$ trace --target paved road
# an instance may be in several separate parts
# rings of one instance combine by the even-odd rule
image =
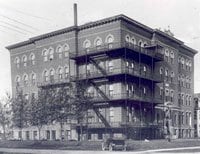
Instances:
[[[167,154],[177,153],[178,152],[179,154],[184,153],[198,153],[200,154],[200,146],[198,147],[186,147],[180,148],[162,149],[151,150],[143,151],[126,151],[128,152],[120,151],[88,151],[84,151],[60,150],[41,150],[33,149],[14,149],[4,148],[0,148],[0,152],[5,152],[17,154],[23,153],[30,154],[126,154],[124,153],[133,154]]]

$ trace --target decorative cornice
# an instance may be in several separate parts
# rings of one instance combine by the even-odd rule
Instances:
[[[9,50],[13,49],[30,44],[35,43],[35,41],[41,40],[50,37],[61,34],[66,33],[72,31],[80,31],[86,29],[87,29],[105,24],[117,21],[124,21],[131,24],[139,27],[148,32],[152,34],[152,35],[156,33],[176,43],[185,49],[189,50],[190,51],[194,54],[198,53],[197,52],[197,51],[183,44],[185,43],[183,42],[178,39],[163,32],[157,29],[153,29],[147,26],[132,19],[122,14],[119,15],[107,18],[93,22],[88,23],[78,26],[73,26],[55,31],[30,38],[29,40],[14,44],[6,47]]]

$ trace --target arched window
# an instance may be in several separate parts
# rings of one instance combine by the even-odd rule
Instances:
[[[28,75],[26,74],[23,76],[24,86],[27,86],[28,84]]]
[[[61,79],[63,78],[63,70],[60,66],[58,69],[58,78]]]
[[[35,85],[36,83],[36,75],[37,74],[33,73],[31,75],[31,81],[32,85]]]
[[[184,69],[185,60],[182,56],[181,61],[181,68]]]
[[[65,78],[69,78],[69,67],[67,66],[66,65],[64,69],[65,71]]]
[[[165,70],[165,76],[167,81],[168,81],[169,73],[168,69],[166,67]]]
[[[32,65],[35,65],[35,54],[32,53],[30,56],[30,60]]]
[[[160,67],[160,71],[159,69],[161,79],[163,79],[163,69],[164,68]]]
[[[62,59],[62,46],[58,46],[56,50],[56,51],[58,54],[59,59]]]
[[[171,62],[173,65],[174,61],[174,51],[170,51],[170,56]]]
[[[70,49],[68,44],[64,44],[63,47],[64,55],[65,57],[69,57],[69,51]]]
[[[15,80],[16,84],[16,86],[19,86],[20,82],[20,76],[16,76]]]
[[[46,69],[43,74],[44,82],[47,82],[49,78],[48,77],[48,71]]]
[[[125,37],[125,41],[128,43],[130,43],[130,36],[127,34]]]
[[[50,75],[50,81],[53,82],[54,80],[54,76],[55,72],[54,69],[50,69],[49,73]]]
[[[27,56],[25,54],[22,58],[23,66],[25,66],[26,68],[27,64]]]
[[[136,42],[136,41],[135,37],[132,36],[130,40],[130,43],[134,45],[138,44]]]
[[[143,41],[141,40],[139,40],[138,45],[140,47],[145,47],[143,45]]]
[[[91,47],[91,41],[87,39],[83,42],[83,48],[87,49]]]
[[[165,56],[164,57],[167,62],[169,61],[169,50],[167,49],[165,49]]]
[[[42,53],[43,57],[44,57],[44,61],[48,61],[48,50],[44,49]]]
[[[15,58],[15,63],[17,67],[18,69],[20,65],[20,58],[18,57]]]
[[[173,71],[171,71],[171,82],[173,82],[174,76],[175,76]]]
[[[105,43],[106,42],[108,44],[108,48],[112,48],[113,47],[112,43],[114,42],[114,36],[110,34],[106,37]]]
[[[94,44],[97,48],[98,50],[102,44],[102,39],[99,37],[97,37],[94,42]]]
[[[53,48],[50,48],[49,51],[49,59],[50,61],[54,59],[54,52]]]
[[[143,45],[143,47],[146,47],[148,45],[147,42],[144,42]]]

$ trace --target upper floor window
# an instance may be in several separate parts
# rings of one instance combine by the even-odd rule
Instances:
[[[185,60],[182,56],[181,61],[181,68],[184,69]]]
[[[127,34],[125,37],[125,41],[128,43],[130,43],[130,36]]]
[[[143,42],[141,39],[138,43],[139,48],[140,47],[144,47]]]
[[[174,52],[172,51],[170,51],[170,58],[172,65],[174,62]]]
[[[143,47],[146,47],[148,45],[147,42],[144,42],[143,45]]]
[[[167,49],[165,49],[165,56],[164,57],[166,61],[169,61],[169,50]]]
[[[46,50],[43,50],[43,53],[42,53],[44,57],[44,61],[48,61],[48,50],[44,49]]]
[[[64,44],[63,47],[64,55],[65,57],[69,57],[69,51],[70,49],[68,44]]]
[[[109,48],[112,48],[112,44],[114,41],[114,36],[110,34],[106,37],[106,43],[107,43]]]
[[[99,37],[97,37],[94,42],[94,44],[98,49],[102,44],[102,39]]]
[[[59,59],[62,59],[62,47],[60,46],[58,46],[56,50],[56,51],[58,54]]]
[[[113,85],[109,85],[109,96],[113,96],[114,94],[114,86]]]
[[[135,45],[137,44],[136,41],[135,37],[131,37],[130,42],[131,43]]]
[[[87,39],[83,42],[83,48],[87,50],[91,47],[91,41]]]
[[[53,48],[50,48],[49,51],[49,59],[50,61],[54,59],[54,52]]]
[[[36,74],[34,73],[31,74],[31,79],[32,85],[35,85],[36,83]]]
[[[54,69],[50,69],[49,73],[50,75],[50,81],[53,82],[54,80],[54,76],[55,72]]]
[[[61,79],[63,78],[63,69],[60,67],[58,70],[58,78]]]
[[[188,63],[189,69],[190,72],[192,69],[192,63],[190,59]]]
[[[35,65],[35,55],[32,53],[30,56],[30,60],[32,65]]]
[[[22,58],[23,66],[25,66],[26,68],[27,64],[27,56],[25,54]]]
[[[46,69],[43,74],[43,78],[46,83],[48,80],[48,71]]]
[[[15,83],[16,81],[16,86],[19,86],[20,80],[20,76],[16,76]]]
[[[114,66],[113,61],[109,61],[108,66],[109,73],[110,72],[112,72],[114,68]]]
[[[69,67],[67,66],[65,66],[64,70],[65,68],[65,78],[69,78]]]
[[[27,86],[28,84],[28,75],[26,73],[23,77],[24,82],[24,86]]]
[[[175,76],[173,71],[171,71],[171,82],[173,82],[174,76]]]
[[[15,61],[15,63],[17,67],[18,69],[20,65],[20,58],[18,57],[16,57],[14,63]]]

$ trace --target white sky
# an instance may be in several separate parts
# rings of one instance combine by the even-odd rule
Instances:
[[[11,91],[11,81],[9,52],[4,47],[8,45],[22,41],[34,36],[73,25],[73,3],[78,3],[78,23],[81,24],[120,14],[124,14],[152,28],[157,28],[166,29],[170,26],[170,30],[175,34],[175,37],[183,41],[188,45],[196,50],[200,51],[200,0],[0,0],[0,73],[0,97],[5,94],[5,91]],[[195,55],[195,92],[200,92],[200,74],[200,69],[197,67],[200,66],[200,54]]]

